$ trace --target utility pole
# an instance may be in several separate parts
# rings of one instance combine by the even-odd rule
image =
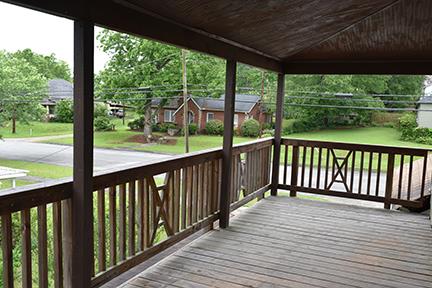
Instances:
[[[188,117],[188,105],[187,100],[188,96],[187,85],[187,76],[186,57],[187,51],[184,49],[182,49],[182,71],[183,93],[183,102],[184,106],[183,117],[183,128],[185,140],[185,153],[189,153],[189,140]]]

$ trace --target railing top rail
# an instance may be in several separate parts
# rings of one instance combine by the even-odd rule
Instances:
[[[93,186],[95,191],[104,188],[131,181],[135,179],[161,174],[166,172],[183,168],[188,166],[195,165],[222,158],[222,148],[214,148],[207,150],[189,153],[168,158],[164,160],[156,160],[152,163],[140,164],[126,168],[118,168],[95,173],[93,180]],[[71,198],[72,194],[72,187],[73,183],[71,178],[64,179],[29,185],[12,189],[5,190],[0,193],[0,215],[14,212],[30,208]],[[236,154],[244,153],[272,145],[274,139],[270,137],[236,145],[233,146],[233,153]]]
[[[54,180],[42,183],[33,184],[25,186],[7,190],[0,192],[0,215],[2,215],[30,208],[71,198],[72,194],[72,180],[70,177],[59,180]]]
[[[425,157],[432,149],[417,148],[401,147],[380,145],[358,144],[352,143],[332,142],[328,141],[324,141],[308,140],[300,139],[282,138],[282,144],[287,145],[301,146],[312,147],[337,149],[346,150],[353,150],[369,152],[389,153],[419,156]]]

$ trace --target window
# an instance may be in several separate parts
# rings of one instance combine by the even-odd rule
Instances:
[[[188,113],[188,124],[190,124],[194,122],[194,115],[190,110]]]
[[[234,114],[234,127],[237,128],[239,123],[239,118],[238,114]]]
[[[176,111],[172,110],[164,110],[164,122],[174,122],[174,112]]]
[[[206,122],[208,122],[214,119],[214,113],[209,112],[208,111],[207,116]]]

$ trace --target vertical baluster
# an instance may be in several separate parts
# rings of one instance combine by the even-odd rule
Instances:
[[[110,234],[110,266],[114,266],[117,262],[117,228],[116,209],[117,211],[116,204],[116,187],[114,186],[109,188],[109,212]]]
[[[428,161],[428,154],[426,151],[426,153],[423,160],[422,180],[421,181],[421,190],[420,197],[422,198],[424,197],[425,187],[426,180],[426,176]],[[432,181],[432,178],[431,179]]]
[[[119,191],[119,250],[119,257],[122,261],[126,259],[126,184],[124,183],[119,185]]]
[[[362,190],[363,175],[364,161],[364,151],[361,151],[360,163],[359,178],[358,190],[358,194],[361,194]]]
[[[407,200],[410,200],[411,198],[411,188],[412,184],[413,170],[413,155],[410,155],[409,170],[408,179],[407,196]]]
[[[318,162],[317,171],[316,188],[318,189],[320,188],[320,184],[321,170],[322,154],[322,149],[323,148],[319,147],[318,156]]]
[[[236,185],[235,177],[236,179],[236,171],[235,158],[233,155],[233,157],[231,160],[231,167],[232,167],[231,171],[230,180],[231,185],[230,186],[231,190],[229,192],[229,199],[230,203],[234,202],[235,200],[236,188],[235,183]]]
[[[187,168],[183,168],[182,171],[182,188],[181,207],[181,230],[185,229],[186,227],[186,214],[187,192]]]
[[[12,238],[12,221],[11,214],[1,215],[2,232],[1,243],[2,241],[3,271],[3,282],[4,288],[10,288],[14,287],[13,264],[13,256],[12,251],[13,247]]]
[[[174,208],[173,212],[174,216],[174,223],[173,227],[174,233],[178,232],[179,230],[179,222],[180,218],[179,215],[180,210],[181,182],[181,171],[177,169],[174,173]]]
[[[203,206],[204,204],[203,211],[203,216],[206,217],[208,216],[208,164],[209,163],[205,162],[203,164]]]
[[[203,208],[202,209],[203,203],[203,193],[202,195],[203,189],[203,164],[199,164],[198,167],[198,196],[197,200],[198,204],[197,213],[197,219],[198,221],[204,218],[202,214]]]
[[[367,191],[367,195],[370,195],[371,183],[372,172],[373,166],[373,152],[370,152],[369,155],[369,161],[368,174]]]
[[[62,212],[61,214],[62,206],[62,202],[54,202],[53,205],[52,216],[53,214],[53,233],[54,251],[53,249],[54,257],[54,286],[57,288],[63,287],[63,256],[62,251],[63,247],[62,242]]]
[[[38,263],[39,287],[43,288],[48,287],[48,267],[47,234],[47,222],[46,205],[42,205],[37,207],[38,222]]]
[[[356,151],[353,151],[352,154],[351,170],[350,185],[350,192],[353,193],[354,184],[355,170],[356,163],[355,162],[356,155]]]
[[[145,247],[143,248],[147,248],[151,246],[150,240],[151,229],[152,225],[151,220],[151,196],[151,191],[149,185],[148,179],[146,177],[144,180],[143,178],[144,191],[144,195],[143,193],[144,199],[144,206],[143,210],[144,224],[144,243]]]
[[[298,178],[299,158],[299,146],[293,146],[292,152],[291,177],[291,185],[292,187],[290,191],[290,197],[296,197],[296,194],[297,190],[293,187],[297,186]]]
[[[213,188],[212,181],[212,168],[213,170],[212,162],[208,162],[208,172],[207,170],[208,187],[207,191],[208,195],[207,200],[208,198],[208,215],[213,214],[213,201],[212,186]]]
[[[97,193],[97,205],[98,209],[97,213],[98,217],[97,223],[98,223],[98,259],[98,271],[101,272],[106,270],[106,253],[105,224],[105,191],[104,189],[100,189]]]
[[[402,187],[403,179],[404,161],[404,156],[405,155],[401,154],[400,159],[399,177],[398,186],[398,199],[401,199],[402,195]]]
[[[187,167],[187,226],[191,226],[192,224],[192,204],[193,202],[192,200],[193,196],[192,198],[193,174],[193,167],[191,166],[189,167]]]
[[[310,154],[309,177],[309,183],[308,187],[312,188],[313,173],[314,169],[313,164],[314,166],[314,147],[311,147],[310,150],[311,150]]]
[[[287,183],[287,179],[288,163],[288,149],[289,151],[288,147],[290,146],[286,145],[285,146],[284,164],[284,169],[283,180],[283,184],[286,185]]]
[[[213,203],[214,210],[212,210],[216,212],[219,208],[218,207],[219,200],[218,202],[218,175],[219,167],[217,159],[211,162],[213,167],[212,172],[212,179],[213,201],[214,205]]]
[[[22,237],[22,245],[21,250],[22,256],[21,261],[22,259],[22,286],[27,288],[28,287],[32,287],[32,267],[31,254],[32,250],[31,243],[31,226],[30,209],[25,210],[21,211],[21,215]]]
[[[138,246],[137,250],[142,252],[145,248],[145,239],[144,241],[145,227],[144,229],[145,224],[144,209],[145,211],[144,204],[144,180],[140,178],[137,182],[137,240]]]
[[[133,256],[135,253],[135,243],[136,239],[135,234],[135,204],[136,206],[135,192],[136,186],[135,181],[130,181],[128,187],[128,240],[128,252],[129,256]]]
[[[381,151],[378,155],[377,171],[376,176],[377,177],[376,181],[376,185],[375,196],[379,196],[380,181],[381,173],[381,165],[382,159],[382,155]]]
[[[329,166],[330,158],[330,151],[327,147],[326,159],[325,178],[325,188],[327,191],[328,183]]]
[[[392,191],[393,186],[394,166],[394,154],[389,154],[388,157],[387,169],[386,184],[385,198],[384,207],[386,209],[390,209],[391,205]]]
[[[197,165],[194,165],[192,168],[192,172],[193,176],[192,181],[192,218],[191,222],[192,224],[196,223],[197,219],[198,198],[198,169]]]
[[[305,145],[303,148],[302,162],[301,177],[301,186],[304,187],[305,173],[306,157],[307,152],[307,148]]]

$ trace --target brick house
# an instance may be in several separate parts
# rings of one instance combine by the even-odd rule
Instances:
[[[190,96],[187,101],[189,113],[189,123],[197,123],[199,131],[203,131],[208,121],[215,119],[222,121],[224,120],[224,94],[219,98],[206,98]],[[234,121],[235,128],[240,127],[245,120],[252,118],[257,120],[261,123],[271,123],[271,115],[261,101],[260,96],[254,95],[236,94]],[[179,127],[183,127],[183,99],[177,100],[173,99],[161,107],[160,106],[160,100],[154,99],[152,103],[152,106],[154,114],[154,123],[174,123]]]

